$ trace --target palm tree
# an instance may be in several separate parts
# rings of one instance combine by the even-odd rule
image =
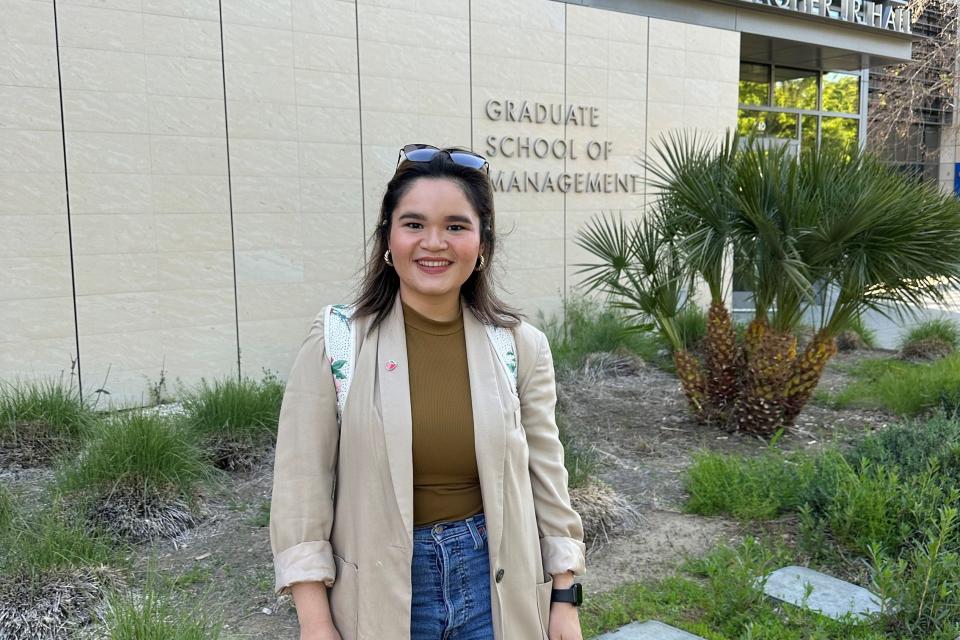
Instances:
[[[697,276],[707,285],[711,299],[703,365],[671,340],[681,380],[696,417],[767,435],[781,425],[791,425],[819,381],[827,361],[836,353],[835,335],[867,309],[886,315],[908,313],[929,300],[941,301],[960,284],[960,202],[931,186],[896,172],[875,159],[852,149],[807,151],[798,159],[785,148],[768,148],[757,141],[728,136],[718,144],[696,135],[670,134],[655,145],[655,157],[644,161],[657,193],[649,223],[619,228],[602,218],[593,220],[579,234],[579,243],[601,261],[583,266],[587,288],[601,287],[620,300],[632,304],[638,318],[652,320],[669,339],[669,321],[678,308],[656,291],[681,290]],[[733,258],[753,291],[754,315],[741,344],[737,344],[722,288],[731,274]],[[798,325],[813,314],[815,335],[799,354],[796,333]],[[639,265],[633,246],[644,245],[648,265]],[[656,271],[658,258],[667,255],[672,268]],[[816,293],[825,288],[835,294],[822,305]]]

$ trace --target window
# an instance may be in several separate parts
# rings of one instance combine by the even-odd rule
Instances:
[[[818,72],[780,67],[776,67],[774,71],[774,106],[799,109],[817,110],[818,88]]]
[[[739,98],[740,104],[751,105],[769,105],[770,76],[770,69],[769,65],[741,62],[740,67]]]
[[[830,72],[823,75],[823,110],[832,112],[858,114],[860,110],[860,80],[859,76],[843,73]]]

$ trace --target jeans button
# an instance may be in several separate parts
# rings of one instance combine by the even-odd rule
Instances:
[[[433,530],[434,534],[439,535],[443,532],[444,528],[442,525],[436,525]]]
[[[496,573],[495,580],[498,584],[501,582],[504,575],[504,571],[501,567],[501,569],[498,569]]]

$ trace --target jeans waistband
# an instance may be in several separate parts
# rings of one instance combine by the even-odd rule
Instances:
[[[462,520],[440,521],[414,528],[414,541],[430,541],[443,542],[455,538],[467,535],[473,536],[475,543],[482,543],[482,534],[486,527],[485,516],[482,512]]]

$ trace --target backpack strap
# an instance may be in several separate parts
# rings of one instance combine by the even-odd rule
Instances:
[[[351,320],[354,310],[351,306],[343,304],[326,305],[323,312],[324,322],[324,342],[335,384],[337,399],[337,417],[339,425],[352,376],[355,341],[354,328]]]
[[[485,325],[488,334],[494,346],[499,359],[507,374],[511,382],[514,393],[517,393],[518,386],[517,375],[517,361],[515,340],[513,332],[508,328],[492,325]]]

